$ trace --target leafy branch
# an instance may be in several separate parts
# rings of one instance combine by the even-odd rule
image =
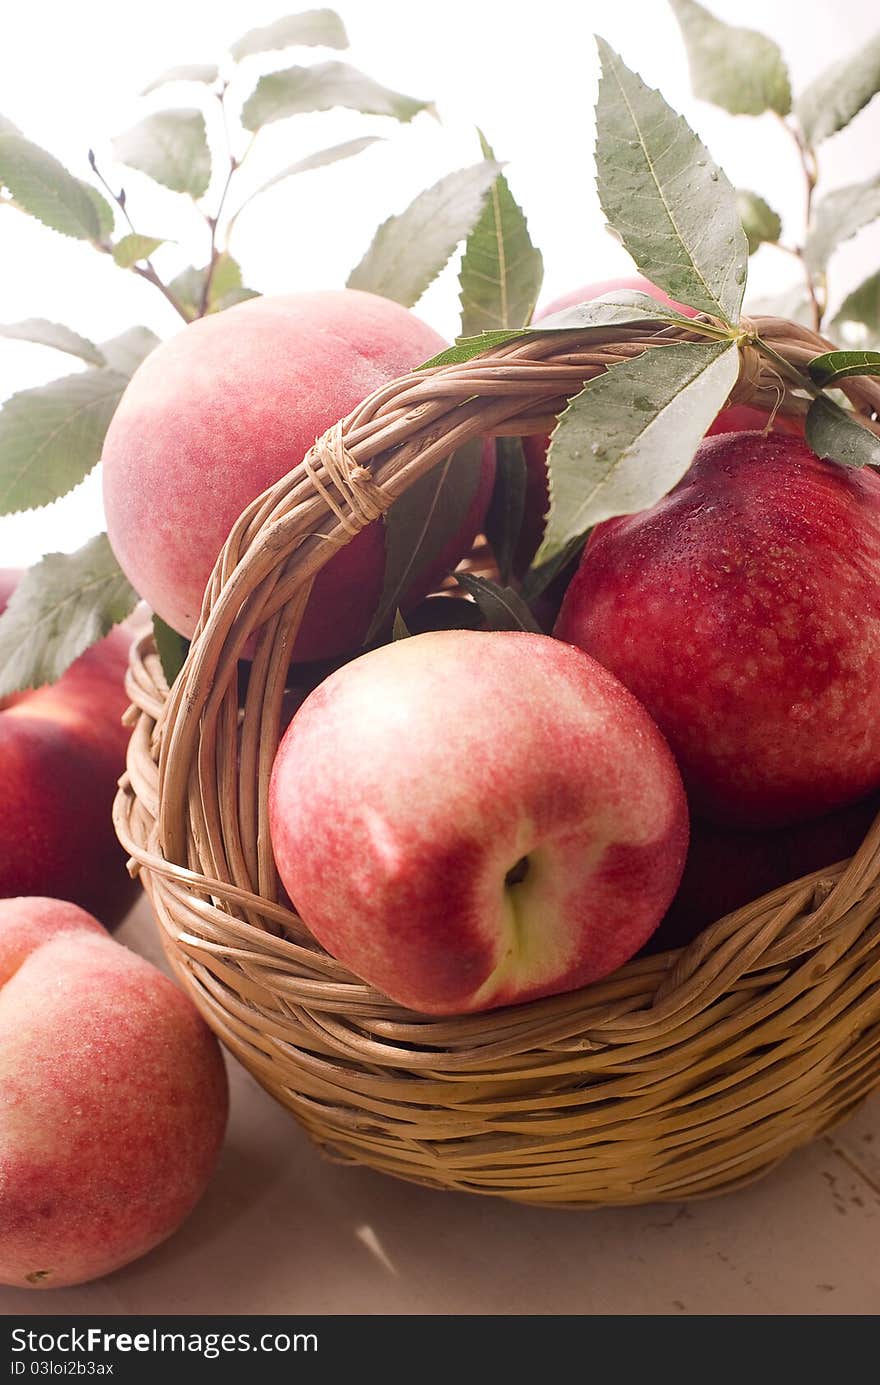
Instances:
[[[736,115],[772,112],[792,142],[804,183],[804,236],[794,242],[783,239],[780,218],[757,193],[741,192],[740,211],[752,254],[765,242],[797,260],[803,276],[809,322],[816,332],[822,329],[828,306],[827,264],[839,245],[880,214],[880,196],[875,179],[817,198],[819,171],[817,150],[820,143],[848,125],[880,91],[880,35],[822,73],[793,101],[788,71],[778,46],[762,34],[724,24],[696,0],[670,0],[685,42],[695,94]],[[874,312],[857,323],[864,329],[862,344],[880,331],[880,317]],[[859,313],[862,300],[857,300],[850,308]]]

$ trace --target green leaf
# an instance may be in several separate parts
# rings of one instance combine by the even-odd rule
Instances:
[[[807,236],[804,253],[808,267],[815,273],[823,273],[835,249],[880,215],[880,174],[864,182],[848,185],[826,195],[817,206]]]
[[[743,228],[747,240],[749,256],[754,254],[762,243],[778,243],[782,233],[782,224],[779,216],[762,197],[749,190],[737,189],[736,194],[737,206]]]
[[[732,187],[683,118],[627,68],[604,40],[598,39],[602,68],[597,109],[597,185],[604,214],[643,274],[677,301],[736,323],[746,279],[748,249]]]
[[[172,67],[164,72],[142,90],[141,95],[147,95],[167,84],[179,82],[186,82],[210,85],[218,79],[218,68],[216,64],[186,64]]]
[[[880,440],[831,399],[823,395],[812,402],[806,418],[806,440],[811,449],[821,458],[832,460],[842,465],[858,468],[867,465],[875,467],[880,466]]]
[[[141,363],[160,343],[160,339],[148,328],[141,326],[134,326],[115,337],[101,343],[100,348],[109,367],[129,379]]]
[[[392,642],[411,637],[411,633],[399,609],[396,609],[392,631]]]
[[[8,325],[0,325],[0,336],[22,340],[52,348],[74,356],[92,365],[101,366],[105,364],[105,359],[99,348],[93,343],[65,326],[43,319],[35,318]]]
[[[589,534],[577,536],[561,548],[553,558],[543,561],[536,567],[537,555],[521,583],[521,594],[526,603],[530,604],[546,590],[558,575],[571,564],[573,564],[586,543]]]
[[[241,116],[244,127],[253,133],[268,123],[300,113],[324,111],[339,107],[351,109],[367,114],[389,116],[406,123],[431,104],[427,101],[413,98],[384,87],[349,64],[333,61],[306,67],[294,67],[266,75],[260,78],[254,91],[245,103]]]
[[[100,231],[100,239],[103,243],[112,233],[115,225],[115,214],[111,205],[95,187],[85,181],[77,179],[76,181],[83,190],[94,208]]]
[[[122,268],[130,268],[138,262],[148,259],[153,252],[160,246],[165,243],[164,239],[132,233],[125,236],[113,247],[112,254],[115,263]]]
[[[235,220],[243,209],[264,192],[290,177],[319,168],[356,155],[375,143],[383,142],[382,137],[368,136],[342,143],[317,152],[290,165],[256,188],[241,204],[231,219],[230,224]]]
[[[837,338],[852,346],[880,346],[880,269],[847,296],[830,324],[830,329]]]
[[[0,621],[0,698],[57,681],[75,659],[131,613],[139,598],[121,571],[105,534],[98,535],[73,554],[50,553],[23,574]]]
[[[785,115],[791,110],[791,90],[788,72],[779,47],[770,39],[757,31],[725,24],[694,0],[670,0],[682,32],[687,52],[694,95],[734,114],[757,115],[769,110]]]
[[[464,363],[486,351],[528,334],[526,329],[487,331],[471,338],[460,338],[455,345],[444,350],[420,365],[417,369],[423,370],[439,366]]]
[[[530,326],[529,330],[542,332],[625,325],[645,325],[649,323],[678,323],[692,330],[699,328],[693,319],[643,293],[632,290],[617,289],[583,303],[568,306]]]
[[[11,396],[0,412],[0,514],[9,514],[46,505],[64,495],[81,482],[99,460],[105,433],[128,379],[112,369],[90,369]]]
[[[326,8],[307,11],[279,19],[267,26],[251,30],[233,44],[229,51],[236,62],[253,54],[279,50],[294,46],[321,46],[342,49],[348,47],[348,39],[342,20],[334,11]]]
[[[151,114],[113,141],[114,154],[123,163],[145,174],[160,184],[174,191],[187,194],[196,199],[202,197],[208,188],[211,172],[211,157],[207,141],[205,120],[202,112],[196,109],[172,109]]]
[[[164,675],[170,689],[182,668],[191,643],[165,623],[158,615],[154,614],[152,620],[154,640]]]
[[[858,376],[875,376],[880,374],[880,352],[867,350],[831,351],[817,356],[808,363],[809,373],[814,382],[822,386],[834,385],[838,380]]]
[[[527,468],[521,438],[499,438],[496,442],[496,471],[494,488],[485,522],[485,532],[495,557],[502,583],[506,585],[510,579],[513,561],[522,526],[526,492]]]
[[[436,562],[453,537],[460,532],[474,497],[482,468],[481,443],[477,441],[466,444],[411,485],[394,503],[385,516],[385,569],[382,594],[365,641],[370,644],[381,631],[417,577]]]
[[[673,309],[660,304],[649,295],[629,290],[616,290],[583,304],[573,305],[520,329],[485,331],[473,337],[461,337],[454,344],[417,368],[422,369],[443,365],[464,363],[487,351],[516,339],[542,333],[595,329],[631,324],[644,326],[648,323],[679,323],[691,330],[700,330],[700,324]]]
[[[499,173],[492,185],[482,213],[469,235],[463,254],[460,273],[461,331],[465,337],[490,328],[522,327],[530,321],[543,280],[543,258],[531,241],[525,216],[515,200],[503,175]],[[481,133],[481,148],[485,161],[494,162],[494,154]]]
[[[880,90],[880,33],[859,47],[854,53],[834,63],[809,84],[795,104],[795,111],[808,145],[814,146],[846,126]]]
[[[648,508],[665,495],[684,475],[699,444],[736,382],[739,368],[739,349],[730,340],[707,344],[676,343],[648,349],[642,356],[615,366],[586,384],[560,417],[553,434],[547,460],[550,480],[551,504],[544,538],[534,564],[536,568],[561,555],[599,521]]]
[[[19,207],[51,228],[70,237],[92,241],[100,240],[101,226],[95,203],[86,184],[71,175],[51,154],[18,135],[0,132],[0,184],[6,186]]]
[[[211,282],[206,308],[208,313],[218,312],[237,303],[260,295],[243,286],[241,269],[237,262],[228,252],[222,252],[217,260]],[[207,266],[200,269],[190,266],[170,282],[169,289],[178,301],[193,318],[201,316],[207,270]]]
[[[463,573],[456,573],[456,579],[461,587],[473,597],[489,629],[497,631],[524,631],[540,634],[544,633],[523,599],[510,587],[499,585],[485,578]]]
[[[349,288],[365,290],[394,300],[406,307],[412,307],[432,281],[446,265],[459,242],[469,234],[480,217],[500,165],[491,160],[448,175],[418,196],[404,212],[385,221],[376,233],[366,254],[346,281]]]

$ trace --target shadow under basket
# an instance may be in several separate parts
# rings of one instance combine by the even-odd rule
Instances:
[[[586,989],[506,1009],[454,1018],[422,1017],[388,1000],[324,952],[283,900],[273,864],[267,824],[267,786],[278,741],[292,645],[315,574],[326,559],[434,464],[474,436],[546,433],[569,396],[608,365],[671,341],[696,340],[688,329],[653,324],[524,336],[464,363],[415,372],[378,391],[317,442],[305,461],[242,514],[217,562],[186,664],[169,692],[149,637],[134,644],[128,682],[134,730],[114,814],[118,833],[152,901],[168,956],[180,980],[221,1040],[268,1091],[289,1108],[328,1155],[427,1185],[543,1205],[595,1206],[693,1198],[738,1188],[847,1115],[880,1079],[880,818],[853,859],[786,886],[710,926],[684,950],[638,958]],[[779,390],[779,376],[745,343],[733,400],[802,415],[804,399]],[[794,364],[830,347],[819,335],[779,319],[757,319],[760,335]],[[858,413],[875,432],[880,382],[856,378],[842,383]],[[246,647],[253,656],[246,692],[240,693],[237,663]]]

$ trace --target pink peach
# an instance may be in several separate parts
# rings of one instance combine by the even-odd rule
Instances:
[[[211,1175],[227,1120],[226,1074],[217,1043],[184,993],[155,968],[111,939],[95,919],[73,905],[41,897],[0,900],[0,1223],[0,1283],[47,1289],[100,1277],[146,1253],[172,1233],[193,1208]]]

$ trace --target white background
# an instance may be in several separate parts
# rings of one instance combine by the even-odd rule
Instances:
[[[342,285],[380,222],[439,177],[480,157],[474,127],[481,126],[501,159],[545,258],[545,298],[631,268],[625,254],[606,232],[593,188],[593,114],[598,67],[591,34],[599,32],[696,127],[735,185],[754,188],[783,215],[789,240],[802,233],[803,187],[790,142],[774,116],[734,118],[691,97],[685,56],[677,26],[664,0],[539,0],[447,0],[440,6],[404,0],[338,0],[352,45],[346,54],[308,49],[248,59],[235,86],[244,99],[261,71],[295,62],[342,57],[398,91],[435,100],[440,120],[422,114],[409,126],[341,111],[294,118],[265,128],[241,176],[241,193],[308,152],[369,132],[388,138],[355,159],[287,181],[242,213],[231,246],[250,286],[265,293]],[[206,227],[186,201],[113,164],[109,140],[150,110],[199,102],[199,87],[168,87],[142,100],[135,94],[169,65],[221,59],[225,47],[250,28],[306,6],[281,0],[153,0],[146,8],[99,0],[71,4],[31,0],[26,5],[5,4],[0,22],[0,106],[3,114],[83,177],[89,145],[115,186],[123,179],[137,230],[177,241],[156,253],[156,266],[165,277],[207,257]],[[39,316],[62,322],[97,341],[140,321],[167,337],[181,324],[154,288],[121,271],[85,244],[66,239],[9,209],[0,209],[0,322]],[[710,0],[710,9],[729,23],[758,27],[782,44],[797,92],[832,60],[851,52],[880,26],[877,0]],[[53,549],[70,550],[102,527],[99,484],[95,475],[69,498],[35,514],[0,519],[0,567],[24,564]],[[880,99],[821,149],[825,189],[880,172]],[[0,397],[70,372],[74,359],[21,342],[0,342]],[[832,263],[831,298],[835,303],[880,263],[880,231],[873,226],[843,248]],[[418,312],[450,340],[458,330],[455,263],[418,304]],[[752,261],[750,292],[773,293],[797,278],[796,262],[766,247]]]

